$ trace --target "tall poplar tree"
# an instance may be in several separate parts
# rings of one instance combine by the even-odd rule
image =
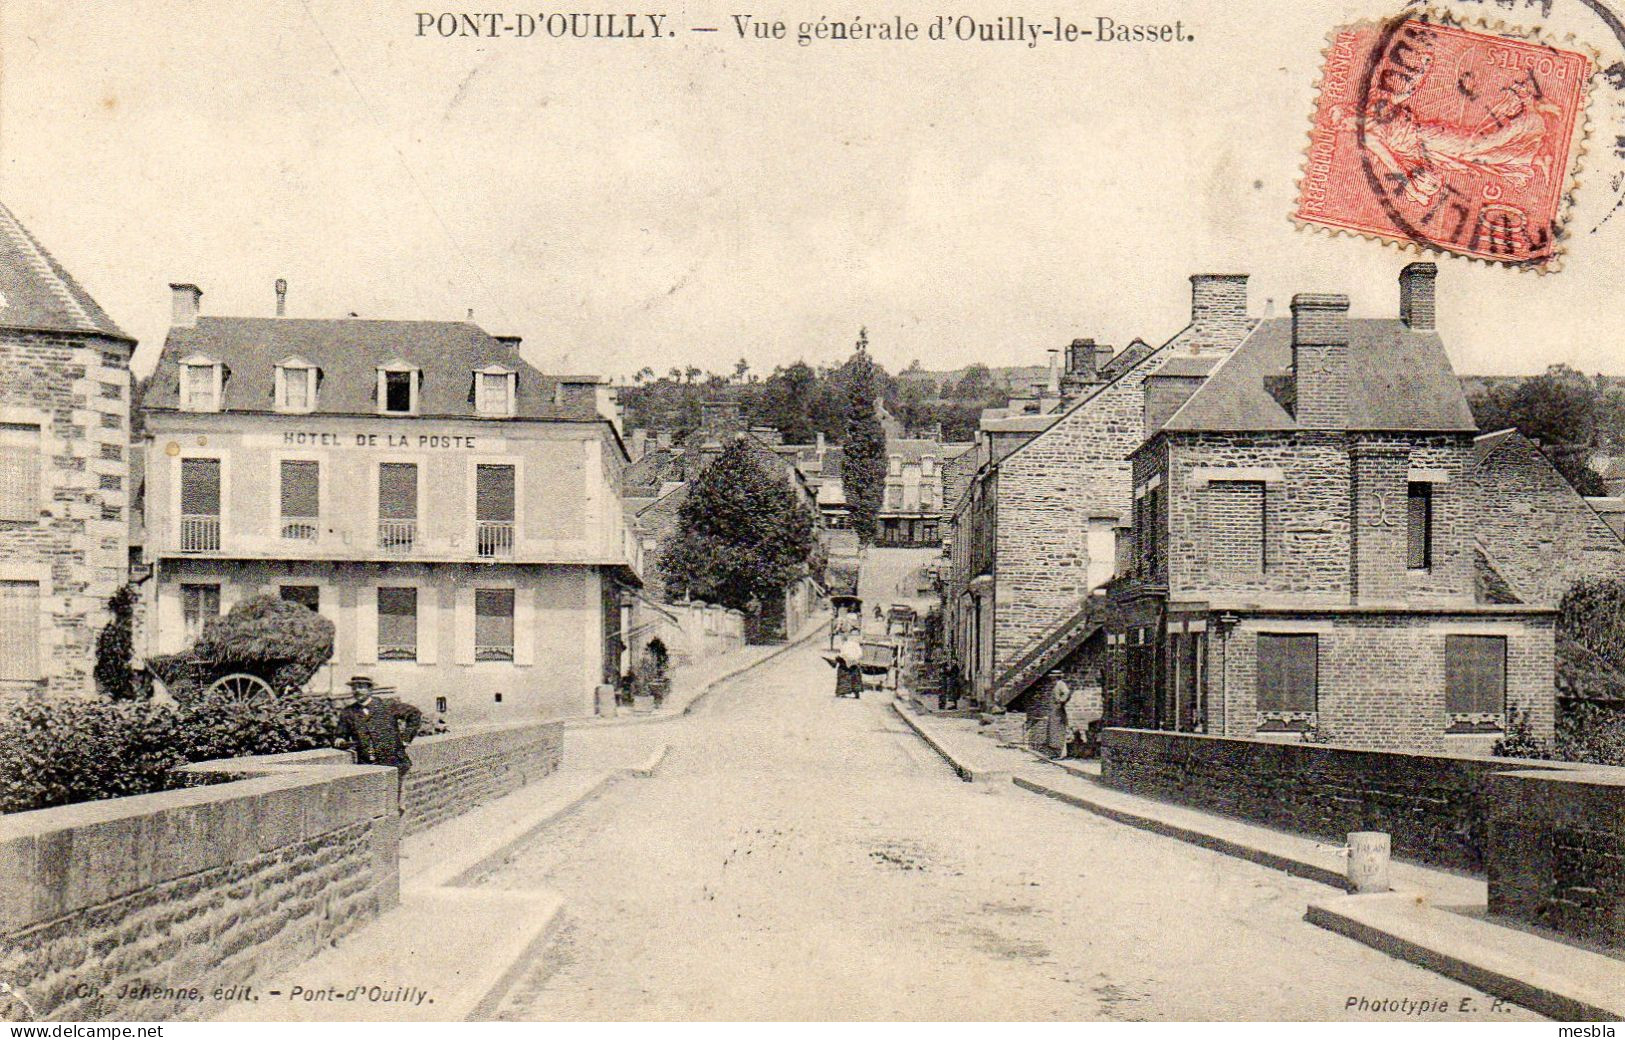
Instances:
[[[842,460],[842,485],[854,529],[865,544],[874,541],[883,491],[886,466],[886,438],[879,416],[879,370],[867,351],[868,341],[865,328],[860,333],[855,352],[843,367],[839,380],[845,391],[845,423]]]

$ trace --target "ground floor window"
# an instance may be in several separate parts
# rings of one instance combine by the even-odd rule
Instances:
[[[379,660],[416,661],[418,645],[417,589],[413,587],[380,587],[377,591],[378,651]]]
[[[475,661],[514,661],[514,589],[475,589]]]
[[[1257,638],[1257,707],[1261,717],[1260,729],[1282,731],[1313,729],[1318,707],[1318,635],[1312,634],[1260,633]]]
[[[29,681],[40,679],[38,614],[39,606],[39,583],[30,581],[0,581],[0,679]]]
[[[1446,635],[1445,640],[1446,711],[1451,732],[1466,732],[1500,729],[1503,725],[1506,699],[1506,659],[1507,639],[1503,636],[1467,635]]]
[[[221,590],[218,584],[189,584],[181,584],[182,611],[185,634],[189,642],[195,642],[201,635],[208,620],[219,616],[221,605]]]
[[[311,585],[285,585],[280,587],[279,592],[281,600],[300,604],[315,612],[319,610],[320,598],[320,591],[319,586]]]

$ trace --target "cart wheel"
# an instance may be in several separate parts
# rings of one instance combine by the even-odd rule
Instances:
[[[258,677],[245,673],[236,673],[220,678],[209,686],[207,692],[228,703],[242,707],[246,707],[272,699],[274,695],[272,689],[268,683]]]

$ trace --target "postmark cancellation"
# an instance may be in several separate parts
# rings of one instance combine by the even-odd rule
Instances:
[[[1387,20],[1355,23],[1329,33],[1293,220],[1300,224],[1361,235],[1417,250],[1447,253],[1544,272],[1556,271],[1562,255],[1566,221],[1584,149],[1587,101],[1596,60],[1570,40],[1560,47],[1533,32],[1416,11]]]

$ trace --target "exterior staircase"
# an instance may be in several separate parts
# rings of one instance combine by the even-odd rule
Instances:
[[[997,681],[993,690],[993,702],[1002,707],[1012,702],[1102,628],[1104,622],[1105,604],[1101,597],[1091,597],[1077,611],[1064,617],[1041,635]]]

